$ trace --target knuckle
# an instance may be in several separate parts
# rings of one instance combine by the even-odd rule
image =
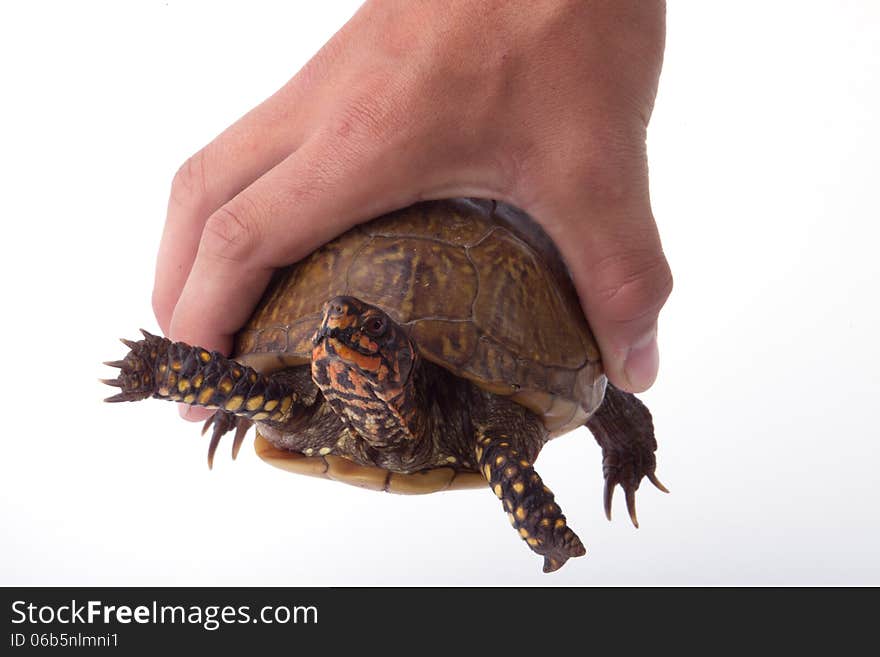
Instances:
[[[204,150],[200,150],[185,161],[177,170],[172,180],[171,189],[171,200],[176,203],[184,205],[195,205],[206,195],[207,181],[205,170],[205,157]]]
[[[337,139],[347,141],[358,139],[362,137],[375,137],[381,128],[381,122],[378,115],[380,114],[370,101],[356,100],[350,102],[341,110],[334,123],[334,135]]]
[[[260,242],[260,231],[254,205],[240,195],[213,213],[206,222],[201,239],[201,249],[210,256],[236,262],[242,262],[249,259]]]
[[[360,143],[371,144],[391,138],[397,138],[401,130],[406,124],[406,116],[414,113],[406,110],[408,94],[402,90],[394,90],[392,80],[378,79],[361,81],[357,92],[346,102],[341,107],[332,124],[334,139],[349,143]]]
[[[631,321],[646,315],[658,312],[672,292],[673,284],[672,272],[665,257],[662,252],[631,251],[608,256],[597,262],[593,269],[597,304],[602,307],[607,318],[612,321],[621,322]]]

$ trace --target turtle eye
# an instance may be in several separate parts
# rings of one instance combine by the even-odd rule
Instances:
[[[380,337],[385,331],[387,326],[386,321],[383,317],[371,317],[366,320],[363,326],[365,332],[372,337]]]

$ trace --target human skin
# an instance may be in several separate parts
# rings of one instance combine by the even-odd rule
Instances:
[[[535,218],[559,247],[598,342],[609,379],[625,391],[640,392],[651,386],[658,372],[657,318],[673,286],[650,205],[645,138],[662,64],[665,35],[665,3],[652,1],[512,0],[369,0],[289,82],[186,161],[174,177],[156,269],[153,306],[160,327],[169,338],[229,353],[234,335],[252,312],[275,269],[293,263],[353,225],[420,200],[464,196],[500,199],[522,208]],[[183,416],[202,420],[209,412],[184,407]]]

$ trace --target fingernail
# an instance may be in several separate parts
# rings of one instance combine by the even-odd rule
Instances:
[[[181,418],[185,419],[189,419],[189,414],[192,407],[189,404],[178,404],[178,411]]]
[[[640,392],[649,388],[656,378],[659,366],[659,352],[657,342],[657,331],[656,326],[630,347],[624,362],[624,372],[633,391]]]

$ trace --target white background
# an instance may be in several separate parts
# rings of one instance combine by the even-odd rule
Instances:
[[[599,449],[582,430],[547,446],[537,464],[589,551],[554,575],[542,575],[540,562],[512,532],[496,498],[488,490],[415,497],[392,496],[280,472],[260,463],[247,444],[235,464],[222,445],[213,473],[205,465],[206,441],[165,402],[107,406],[99,378],[113,373],[99,364],[125,352],[115,339],[157,327],[150,308],[153,267],[171,176],[184,159],[287,80],[354,11],[358,2],[197,3],[172,1],[5,3],[0,11],[0,164],[3,315],[0,383],[5,415],[0,462],[0,584],[114,585],[599,584],[880,584],[880,495],[878,298],[880,238],[878,196],[880,91],[880,2],[671,2],[666,59],[649,139],[653,203],[677,286],[661,318],[661,378],[643,398],[653,410],[659,443],[658,474],[673,492],[665,496],[646,484],[639,492],[640,530],[630,527],[619,493],[612,524],[603,519]]]

